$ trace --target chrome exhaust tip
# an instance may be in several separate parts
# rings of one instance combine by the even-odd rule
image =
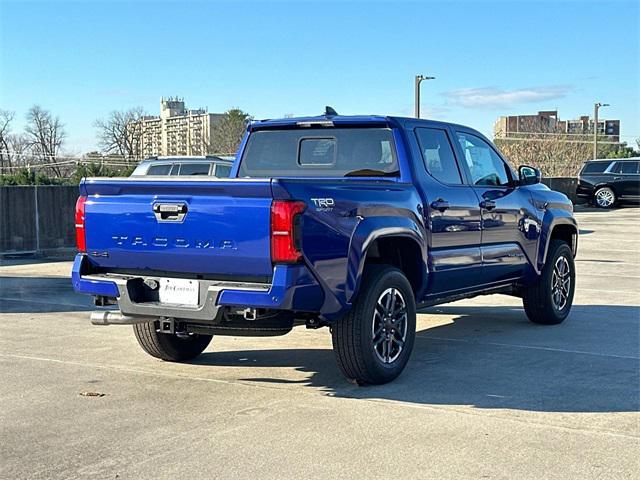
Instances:
[[[119,311],[93,311],[90,316],[90,320],[93,325],[131,325],[151,322],[157,320],[157,317],[145,316],[132,316],[124,315]]]

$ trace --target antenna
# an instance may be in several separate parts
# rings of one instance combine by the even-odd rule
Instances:
[[[338,114],[335,110],[335,109],[330,106],[325,106],[325,111],[324,116],[326,117],[337,116]]]

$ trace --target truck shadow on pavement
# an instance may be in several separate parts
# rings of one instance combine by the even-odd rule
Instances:
[[[91,311],[96,309],[89,296],[77,294],[72,290],[70,278],[57,276],[0,276],[0,313],[38,313],[84,311]]]
[[[292,349],[237,351],[203,354],[194,364],[256,368],[289,367],[310,375],[305,379],[295,380],[257,376],[240,380],[259,383],[300,384],[317,388],[331,396],[362,399],[379,399],[429,405],[473,405],[478,408],[513,409],[547,412],[636,412],[640,407],[640,363],[638,355],[640,309],[636,306],[576,305],[566,322],[557,326],[543,326],[529,323],[521,307],[453,306],[433,307],[425,311],[430,322],[441,322],[440,315],[453,316],[453,321],[418,331],[412,356],[403,374],[388,385],[361,387],[351,385],[339,374],[331,349]]]

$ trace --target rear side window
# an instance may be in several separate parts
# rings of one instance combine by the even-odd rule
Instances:
[[[178,175],[183,176],[201,175],[205,175],[205,176],[209,174],[210,167],[210,163],[182,163],[179,171]]]
[[[172,164],[162,164],[160,165],[154,165],[150,166],[147,172],[147,175],[169,175],[170,169],[171,171]]]
[[[638,162],[630,161],[625,161],[623,162],[617,162],[615,166],[613,167],[612,171],[616,173],[627,174],[638,174]]]
[[[585,164],[582,173],[584,174],[588,174],[603,173],[610,164],[612,162],[590,162]]]
[[[456,185],[462,183],[462,179],[454,155],[453,150],[446,131],[440,129],[424,128],[417,128],[416,132],[427,171],[435,178],[443,183]]]
[[[215,176],[218,178],[228,178],[230,174],[231,170],[231,166],[227,165],[217,164],[215,168]]]
[[[251,134],[241,160],[238,177],[302,177],[387,176],[399,176],[398,166],[391,128],[327,128],[316,129],[299,128],[286,130],[259,130]]]

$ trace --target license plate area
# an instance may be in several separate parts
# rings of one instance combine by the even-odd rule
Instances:
[[[197,280],[165,278],[159,278],[159,302],[165,304],[177,305],[198,306],[199,302],[199,283]]]

